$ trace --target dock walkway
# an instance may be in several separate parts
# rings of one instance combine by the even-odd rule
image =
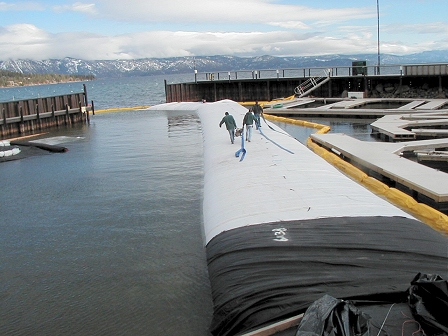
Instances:
[[[372,123],[371,126],[373,133],[380,134],[394,140],[402,140],[415,139],[419,136],[446,136],[446,130],[441,128],[448,126],[448,119],[445,112],[429,114],[425,112],[420,115],[416,114],[386,115]],[[440,127],[437,129],[428,129],[431,127]]]
[[[448,100],[444,99],[435,99],[437,100],[432,100],[422,105],[415,107],[415,109],[420,110],[435,110],[440,108],[446,104],[448,103]]]
[[[364,170],[367,170],[388,179],[394,183],[397,188],[410,193],[419,200],[444,211],[448,210],[448,176],[445,172],[438,171],[400,156],[401,152],[413,150],[419,148],[441,148],[448,147],[448,139],[442,139],[393,143],[371,142],[364,142],[343,134],[311,134],[312,140],[326,148],[340,153],[354,164]]]
[[[448,113],[448,109],[444,108],[448,103],[448,99],[411,99],[407,98],[397,99],[371,98],[314,98],[311,100],[308,98],[295,99],[291,102],[286,102],[282,104],[278,103],[275,109],[268,104],[265,109],[266,113],[277,115],[304,116],[335,117],[376,118],[391,115],[400,115],[404,113],[417,114],[437,113],[439,114]],[[372,108],[368,106],[383,104],[387,106],[388,103],[396,103],[400,102],[404,105],[394,108],[382,108],[378,107]],[[311,103],[321,103],[321,106],[310,106]]]
[[[408,110],[416,108],[421,105],[425,103],[427,101],[421,100],[416,100],[397,108],[397,110]]]
[[[372,102],[375,100],[363,99],[353,99],[351,100],[345,100],[338,102],[330,104],[325,105],[315,109],[321,109],[325,110],[332,109],[349,109],[364,105],[370,102]]]

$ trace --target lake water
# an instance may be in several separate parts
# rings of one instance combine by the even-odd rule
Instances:
[[[19,160],[0,163],[2,201],[0,205],[0,335],[207,335],[213,309],[201,230],[202,210],[202,140],[200,120],[193,116],[168,116],[161,112],[126,111],[93,115],[90,124],[52,130],[44,137],[58,137],[68,149],[67,153],[38,155]],[[164,102],[164,81],[191,81],[194,75],[177,75],[99,80],[87,82],[88,99],[94,101],[96,109],[150,105]],[[82,83],[62,84],[0,89],[0,101],[61,94],[82,91]],[[371,139],[368,121],[319,121],[330,124],[334,132],[344,132],[366,140]],[[283,124],[286,130],[302,142],[314,130]]]

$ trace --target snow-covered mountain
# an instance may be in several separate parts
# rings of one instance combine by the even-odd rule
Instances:
[[[98,78],[163,74],[188,73],[193,72],[195,68],[200,72],[273,69],[290,68],[340,66],[351,66],[351,61],[367,61],[367,65],[377,65],[377,54],[358,54],[356,55],[335,55],[313,56],[281,57],[268,56],[246,57],[224,56],[207,56],[164,58],[151,58],[127,60],[84,60],[71,58],[40,60],[21,59],[0,61],[0,69],[32,74],[45,73],[92,75]],[[381,65],[448,62],[448,50],[441,51],[430,51],[402,56],[398,56],[387,54],[381,54]]]

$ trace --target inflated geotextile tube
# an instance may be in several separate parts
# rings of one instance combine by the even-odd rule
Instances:
[[[361,217],[321,218],[250,225],[222,232],[211,240],[206,248],[209,274],[214,294],[214,314],[210,330],[214,336],[228,336],[241,335],[260,326],[280,321],[305,311],[313,301],[330,292],[334,297],[378,302],[393,302],[392,298],[406,292],[413,270],[424,269],[428,272],[438,272],[446,267],[446,238],[419,221],[398,217],[375,216]],[[272,239],[274,232],[280,234]]]
[[[395,188],[390,187],[378,180],[368,175],[358,168],[352,165],[333,153],[320,146],[308,138],[306,143],[307,147],[313,150],[317,154],[359,183],[363,185],[371,191],[376,194],[384,197],[397,206],[409,212],[413,215],[440,232],[448,233],[448,216],[433,208],[425,204],[417,202],[414,198]],[[325,125],[287,118],[269,115],[265,115],[267,119],[318,129],[317,134],[324,134],[330,131],[330,127]]]
[[[53,145],[42,143],[27,141],[23,141],[17,140],[15,141],[11,141],[11,145],[26,146],[35,147],[41,149],[51,152],[56,153],[61,153],[69,151],[66,147],[57,145]]]
[[[250,144],[242,141],[247,152],[244,161],[236,160],[234,155],[239,146],[230,144],[226,132],[216,132],[219,123],[226,111],[237,119],[242,121],[248,109],[232,101],[226,100],[212,103],[195,102],[166,104],[152,108],[177,114],[194,112],[199,116],[202,134],[203,166],[202,231],[207,260],[207,267],[213,303],[213,314],[209,332],[213,336],[260,335],[268,328],[270,332],[280,324],[303,314],[312,303],[326,294],[346,300],[374,300],[389,310],[389,303],[392,296],[405,300],[409,282],[417,272],[440,275],[448,279],[447,268],[448,258],[446,251],[448,236],[441,234],[413,216],[392,204],[383,197],[379,197],[320,157],[276,125],[269,125],[256,132]],[[383,309],[374,324],[380,326],[388,312]],[[402,316],[401,307],[389,314],[388,326],[394,314]],[[398,324],[399,332],[388,335],[400,335],[403,322]],[[360,174],[359,179],[370,180],[366,175]],[[330,153],[327,158],[336,161],[336,157]],[[326,149],[320,148],[321,153],[327,153]]]

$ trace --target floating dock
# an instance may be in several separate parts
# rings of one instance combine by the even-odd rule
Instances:
[[[448,121],[448,110],[440,110],[432,112],[428,112],[428,110],[421,110],[407,114],[402,114],[386,115],[371,124],[372,132],[377,135],[386,140],[399,141],[428,137],[444,137],[447,135]]]
[[[344,134],[312,134],[311,139],[325,148],[339,155],[349,162],[363,170],[371,176],[373,176],[383,181],[387,184],[407,193],[418,201],[425,203],[444,212],[448,212],[448,174],[420,164],[403,157],[403,153],[421,149],[427,149],[448,148],[448,139],[440,139],[421,141],[414,141],[394,143],[370,142],[366,142],[358,140]]]
[[[378,118],[389,115],[391,116],[405,114],[407,113],[416,115],[430,112],[442,114],[448,112],[448,99],[405,99],[365,98],[295,98],[291,100],[277,101],[272,104],[265,105],[265,112],[273,115],[277,115],[297,117],[301,116],[308,117],[344,117],[367,118]],[[398,107],[388,107],[388,105],[395,105]]]
[[[275,125],[264,121],[260,130],[255,130],[251,142],[246,142],[244,137],[238,137],[234,145],[230,143],[228,131],[218,125],[227,110],[240,126],[247,109],[232,101],[226,100],[214,103],[172,103],[155,106],[148,110],[161,110],[169,113],[197,114],[201,120],[204,151],[203,229],[214,308],[213,318],[210,329],[214,336],[255,335],[271,335],[281,331],[283,335],[296,335],[297,326],[312,303],[327,295],[346,300],[362,300],[371,317],[371,334],[402,335],[402,325],[410,318],[400,313],[413,314],[406,305],[407,291],[416,274],[438,274],[448,279],[447,236],[434,230],[352,180]],[[390,319],[384,324],[384,317],[390,313]],[[373,307],[367,308],[369,301]]]

